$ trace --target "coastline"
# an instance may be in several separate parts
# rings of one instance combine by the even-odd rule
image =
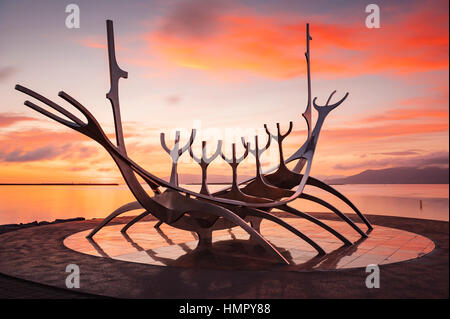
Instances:
[[[76,221],[83,221],[86,219],[83,217],[74,217],[76,218],[60,219],[55,219],[55,220],[51,222],[47,221],[34,221],[29,223],[7,224],[0,225],[0,234],[8,232],[22,229],[32,227],[47,225],[57,224]]]

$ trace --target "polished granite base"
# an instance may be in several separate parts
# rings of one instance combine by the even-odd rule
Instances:
[[[231,270],[267,270],[271,269],[300,270],[328,270],[364,267],[370,264],[390,264],[420,257],[432,251],[435,246],[431,240],[420,235],[398,229],[380,226],[375,226],[367,238],[361,238],[347,223],[336,221],[327,221],[328,224],[356,244],[347,247],[338,239],[323,229],[303,219],[295,218],[286,218],[287,222],[313,239],[328,253],[323,256],[318,256],[316,251],[302,239],[278,225],[267,221],[261,223],[261,232],[284,256],[290,262],[289,266],[279,266],[264,249],[249,238],[248,234],[239,227],[214,232],[212,246],[207,248],[197,248],[197,234],[173,228],[164,224],[158,229],[154,228],[155,221],[142,222],[135,225],[125,233],[119,232],[123,225],[106,226],[90,240],[85,236],[92,230],[87,230],[71,235],[64,240],[64,245],[71,249],[85,254],[129,262],[161,266]],[[365,225],[359,225],[363,230]]]

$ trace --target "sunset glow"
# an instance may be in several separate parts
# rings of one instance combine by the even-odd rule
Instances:
[[[305,49],[305,25],[310,22],[311,36],[312,93],[323,104],[333,90],[337,90],[335,99],[339,99],[348,91],[351,95],[340,107],[332,112],[325,123],[313,166],[312,175],[323,177],[351,175],[365,170],[401,166],[448,166],[449,99],[448,95],[449,57],[448,1],[384,1],[379,3],[381,10],[381,29],[369,29],[364,26],[366,2],[349,2],[344,8],[332,9],[326,0],[307,5],[285,1],[155,1],[144,4],[140,1],[128,1],[125,9],[120,5],[107,7],[106,2],[78,1],[82,16],[80,29],[70,30],[64,26],[64,4],[56,5],[50,2],[14,1],[0,3],[0,92],[2,99],[0,110],[0,183],[69,182],[122,182],[117,168],[101,147],[83,136],[51,121],[22,105],[26,97],[13,89],[17,82],[29,87],[58,103],[66,105],[56,94],[62,89],[81,101],[99,120],[113,141],[114,135],[111,107],[105,96],[110,86],[107,62],[105,18],[114,19],[118,65],[129,73],[129,78],[120,82],[121,109],[128,152],[131,158],[156,175],[166,178],[170,173],[169,157],[159,145],[159,132],[165,132],[173,138],[175,129],[181,129],[183,144],[191,128],[201,125],[203,138],[207,139],[211,149],[234,128],[248,133],[255,129],[264,141],[262,125],[266,122],[272,130],[279,121],[284,130],[294,118],[294,130],[287,140],[285,152],[288,156],[304,142],[306,125],[301,115],[307,104]],[[179,168],[186,178],[201,171],[185,154]],[[230,173],[228,167],[219,161],[212,165],[210,173],[218,180]],[[243,176],[254,173],[253,157],[239,170]],[[278,158],[275,146],[265,158],[266,167]],[[195,149],[200,152],[201,140],[196,140]],[[224,139],[228,151],[231,140]]]

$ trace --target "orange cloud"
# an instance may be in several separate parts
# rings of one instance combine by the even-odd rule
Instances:
[[[243,70],[274,78],[290,78],[305,72],[305,61],[302,53],[304,42],[300,29],[304,29],[304,25],[300,26],[283,25],[274,18],[255,16],[225,16],[220,18],[222,26],[221,31],[207,38],[201,37],[195,38],[159,31],[149,34],[147,38],[153,50],[179,66],[190,68],[213,71],[222,70]],[[316,62],[314,70],[318,72],[340,72],[345,69],[339,64],[330,61]],[[331,33],[337,26],[332,26],[328,29],[323,26],[318,28],[317,33],[322,33],[327,37],[327,32]]]
[[[169,15],[161,20],[159,29],[148,34],[146,38],[153,52],[179,66],[211,71],[236,70],[246,71],[273,78],[289,78],[305,72],[304,52],[305,48],[305,25],[306,19],[298,18],[294,20],[291,13],[270,16],[256,13],[244,8],[237,13],[226,11],[211,18],[198,15],[197,20],[187,23],[176,15]],[[400,11],[395,14],[377,30],[366,29],[361,22],[346,24],[328,24],[321,21],[311,21],[312,45],[312,66],[315,73],[339,75],[354,75],[386,72],[394,74],[407,74],[413,72],[448,69],[448,16],[438,5],[434,7],[424,4],[411,13],[404,14]],[[205,18],[204,22],[197,21]]]
[[[45,145],[50,143],[59,144],[66,143],[69,141],[74,142],[87,141],[87,138],[78,133],[69,131],[56,131],[37,129],[29,129],[31,130],[26,130],[4,133],[0,134],[0,141],[3,150],[5,147],[19,145],[32,147]]]
[[[72,182],[77,181],[82,182],[95,180],[110,181],[117,181],[119,176],[118,171],[111,173],[95,174],[95,168],[104,166],[108,161],[107,154],[95,143],[90,141],[85,137],[75,132],[34,129],[6,132],[0,133],[0,182]],[[92,160],[98,160],[98,165],[90,165]]]
[[[123,182],[118,169],[113,161],[100,145],[79,133],[67,130],[33,129],[25,129],[16,131],[0,132],[0,182],[49,182],[96,181]],[[134,138],[139,135],[136,129],[125,135],[129,140],[127,144],[128,152],[133,159],[154,173],[161,175],[168,174],[170,170],[170,163],[169,156],[163,152],[160,146],[141,139],[137,142]],[[113,141],[115,134],[108,134]],[[131,126],[127,122],[126,127]]]
[[[10,132],[0,135],[0,161],[5,163],[24,162],[28,162],[44,160],[52,160],[56,159],[71,160],[90,157],[97,153],[95,147],[81,143],[86,141],[86,138],[78,134],[70,132],[65,132],[45,131],[36,129],[28,130]]]

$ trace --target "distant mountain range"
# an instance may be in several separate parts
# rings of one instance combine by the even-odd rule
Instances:
[[[358,174],[346,177],[333,179],[327,179],[326,182],[330,184],[449,184],[449,168],[429,167],[422,168],[406,167],[395,167],[393,168],[375,170],[366,170]]]
[[[449,168],[429,167],[422,168],[408,167],[398,167],[375,170],[366,170],[358,174],[350,176],[334,177],[317,177],[330,184],[449,184]],[[179,174],[179,180],[181,184],[201,184],[201,176],[193,174]],[[213,184],[227,184],[231,183],[231,177],[215,174],[210,174],[208,177],[208,183]],[[241,181],[254,177],[249,175],[240,175],[238,179]],[[169,176],[164,179],[169,180]]]

